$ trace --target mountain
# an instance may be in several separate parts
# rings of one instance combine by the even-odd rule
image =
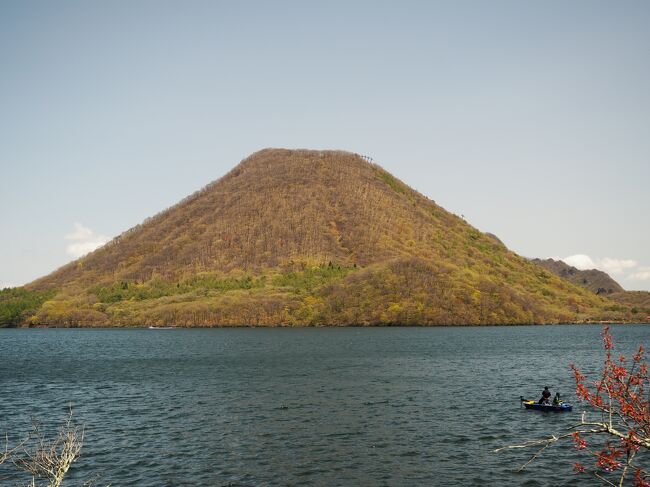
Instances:
[[[597,294],[610,294],[625,291],[620,285],[606,273],[597,269],[581,270],[569,265],[562,261],[548,258],[544,260],[538,259],[533,259],[533,262],[543,267],[554,274],[568,280],[577,285],[584,287]]]
[[[493,236],[481,232],[361,156],[349,152],[266,149],[253,154],[220,179],[119,236],[101,248],[28,285],[0,292],[0,322],[11,325],[110,326],[155,325],[187,326],[254,325],[395,325],[550,323],[597,320],[622,320],[630,316],[628,309],[569,282],[508,250],[506,246]]]

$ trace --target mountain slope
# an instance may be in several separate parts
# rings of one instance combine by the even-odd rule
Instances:
[[[650,292],[646,291],[622,291],[620,292],[616,292],[608,296],[612,300],[630,308],[631,313],[636,316],[641,321],[650,322]]]
[[[223,177],[177,204],[123,234],[96,251],[26,286],[26,291],[52,297],[12,315],[13,324],[100,325],[213,325],[478,324],[535,323],[625,318],[626,309],[569,283],[512,252],[492,237],[482,233],[358,155],[346,152],[266,149],[252,155]]]

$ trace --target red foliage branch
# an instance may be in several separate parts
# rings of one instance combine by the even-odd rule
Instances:
[[[578,400],[584,403],[600,414],[600,421],[587,421],[584,411],[580,422],[570,427],[571,432],[531,441],[518,445],[510,445],[495,449],[494,452],[511,449],[525,448],[537,446],[539,450],[517,471],[522,471],[553,443],[572,438],[575,449],[582,451],[591,457],[591,462],[578,462],[573,465],[573,469],[577,474],[586,473],[592,474],[608,485],[622,487],[629,474],[633,471],[632,482],[637,487],[650,487],[650,471],[634,464],[636,454],[643,449],[645,453],[650,453],[650,383],[648,379],[648,366],[644,359],[646,354],[642,345],[629,361],[623,354],[614,359],[614,346],[609,327],[604,327],[602,333],[605,355],[602,373],[598,381],[589,381],[579,368],[572,364]],[[618,482],[614,483],[604,476],[613,474],[618,475]],[[587,441],[587,436],[592,445]]]
[[[576,393],[579,400],[589,405],[601,414],[601,420],[596,422],[588,422],[583,419],[579,426],[596,426],[596,429],[574,431],[571,435],[576,449],[584,450],[594,457],[593,466],[591,470],[581,463],[575,463],[574,470],[577,474],[590,471],[601,478],[601,472],[621,472],[620,480],[618,485],[622,485],[628,472],[633,468],[633,461],[636,454],[641,448],[650,449],[650,391],[648,380],[648,366],[644,360],[645,352],[641,345],[630,361],[622,355],[614,358],[614,346],[609,327],[605,326],[602,333],[605,355],[603,370],[599,380],[588,382],[587,378],[576,366],[572,364],[576,385]],[[650,487],[650,472],[636,466],[633,480],[635,486]],[[582,435],[595,433],[608,435],[603,444],[594,450],[590,449],[588,443]]]

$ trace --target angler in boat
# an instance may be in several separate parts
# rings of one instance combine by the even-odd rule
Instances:
[[[550,399],[551,393],[547,385],[542,393],[542,396],[539,401],[539,404],[550,404],[549,397]]]
[[[553,404],[527,399],[522,396],[520,398],[521,404],[527,409],[543,411],[548,412],[567,412],[572,411],[572,405],[568,403],[561,400],[558,392],[553,400]]]

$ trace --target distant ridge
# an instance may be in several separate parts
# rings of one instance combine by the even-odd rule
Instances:
[[[19,325],[89,326],[380,325],[423,325],[545,323],[599,320],[629,320],[628,309],[572,284],[509,250],[495,237],[483,233],[414,190],[365,157],[350,152],[276,149],[264,149],[245,159],[228,174],[114,239],[103,247],[12,293],[0,294],[0,323]]]
[[[643,321],[650,322],[650,292],[646,291],[626,291],[612,278],[606,273],[597,269],[581,270],[567,264],[561,260],[547,259],[543,260],[539,259],[533,259],[531,260],[554,274],[575,284],[583,287],[598,295],[602,295],[615,302],[629,309],[633,321]]]
[[[597,294],[609,294],[625,291],[619,284],[606,273],[597,269],[581,270],[569,265],[562,261],[549,258],[544,260],[538,259],[533,259],[533,262],[543,267],[558,276],[564,278],[577,285],[584,287]]]

